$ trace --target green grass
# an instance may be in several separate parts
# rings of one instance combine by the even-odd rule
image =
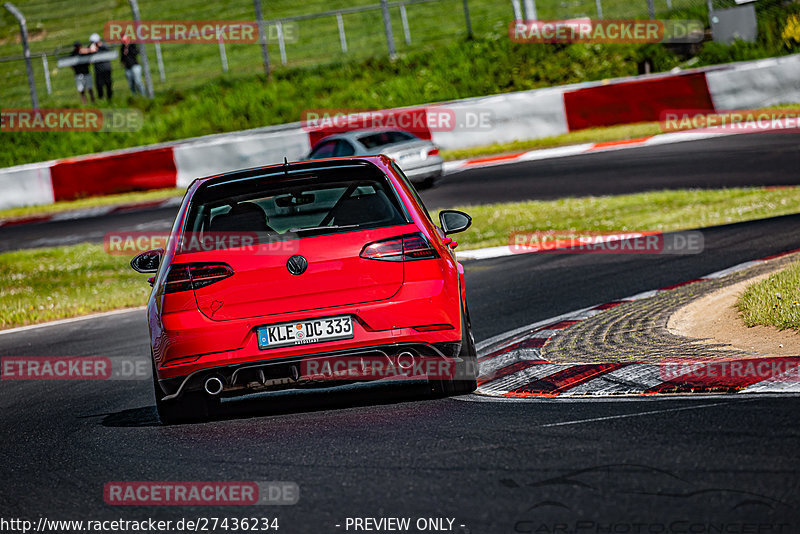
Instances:
[[[510,1],[470,0],[476,39],[465,40],[460,0],[443,0],[438,3],[408,6],[413,44],[404,44],[398,12],[392,12],[400,57],[390,61],[385,52],[385,40],[373,14],[345,15],[351,54],[339,53],[335,23],[322,21],[300,29],[300,42],[288,45],[289,65],[276,67],[272,80],[264,78],[258,45],[228,45],[229,73],[221,73],[216,45],[163,45],[168,79],[158,82],[153,49],[150,45],[157,97],[152,101],[130,98],[119,65],[114,69],[116,96],[110,107],[134,107],[144,112],[144,126],[136,132],[73,133],[5,133],[0,154],[0,167],[296,121],[310,108],[380,109],[500,93],[637,74],[637,62],[650,58],[656,71],[666,71],[683,63],[684,59],[662,45],[601,44],[541,45],[510,43],[506,31],[511,14]],[[129,18],[127,3],[107,0],[81,7],[62,0],[32,0],[19,3],[28,16],[35,51],[48,51],[99,30],[107,20]],[[786,46],[778,39],[793,4],[781,7],[780,0],[758,1],[760,22],[772,24],[760,31],[760,43],[738,43],[729,47],[707,42],[699,49],[695,66],[785,54],[800,48]],[[252,19],[251,0],[220,2],[141,0],[143,17],[167,19]],[[51,56],[52,96],[46,96],[40,61],[34,61],[42,107],[78,107],[71,69],[57,69]],[[0,62],[0,89],[4,107],[29,107],[24,67],[20,61]],[[373,4],[376,0],[313,0],[302,5],[286,0],[267,2],[267,18],[353,5]],[[594,15],[594,1],[579,0],[562,9],[559,0],[537,1],[540,17]],[[19,54],[19,45],[14,42],[16,27],[4,10],[0,10],[0,55]],[[603,0],[606,18],[640,16],[646,12],[646,3],[634,4],[620,0]],[[704,18],[703,3],[692,0],[675,0],[672,16]],[[276,47],[271,47],[273,64],[279,65]],[[656,0],[657,10],[663,14],[667,3]]]
[[[509,237],[512,232],[528,232],[548,230],[560,230],[612,232],[617,231],[668,231],[703,227],[800,212],[800,188],[781,189],[734,188],[719,190],[685,190],[663,191],[616,196],[568,198],[551,201],[537,201],[457,207],[473,216],[472,228],[456,237],[460,250],[464,250],[509,244]]]
[[[432,49],[408,53],[393,61],[384,57],[282,70],[268,82],[254,70],[250,76],[216,77],[192,89],[172,89],[159,93],[153,101],[119,102],[140,109],[144,117],[143,127],[137,132],[51,132],[3,134],[4,150],[0,152],[0,166],[5,166],[238,130],[299,121],[305,109],[382,109],[544,87],[573,82],[636,74],[636,50],[629,45],[596,46],[578,44],[556,49],[510,42],[504,37],[455,42]],[[678,57],[665,57],[660,67],[667,70],[679,62]]]
[[[300,21],[297,42],[286,44],[287,66],[283,68],[277,42],[270,42],[269,50],[273,67],[277,69],[352,59],[360,60],[375,55],[388,53],[380,10],[342,15],[348,46],[348,54],[341,52],[336,17]],[[66,48],[77,39],[85,42],[92,31],[100,33],[108,20],[130,20],[131,14],[127,1],[104,0],[84,5],[62,0],[20,0],[15,3],[27,15],[34,52],[48,52]],[[434,3],[409,5],[407,11],[412,41],[409,46],[404,41],[399,7],[390,9],[397,49],[400,53],[464,36],[466,31],[460,0],[440,0]],[[155,90],[186,89],[223,74],[219,48],[213,44],[162,44],[166,81],[161,83],[156,65],[154,46],[148,45]],[[140,10],[144,20],[255,20],[253,0],[223,0],[212,2],[200,0],[139,0]],[[308,0],[301,3],[289,0],[262,1],[265,19],[322,12],[336,9],[376,5],[378,0]],[[248,76],[263,69],[260,47],[256,44],[226,44],[226,51],[229,67],[228,77]],[[488,0],[471,0],[473,27],[480,34],[491,31],[496,24],[506,24],[511,18],[511,3]],[[52,56],[49,62],[54,96],[46,97],[43,67],[38,57],[34,62],[37,83],[44,98],[55,100],[69,98],[74,101],[71,69],[55,69],[55,60]],[[11,101],[27,103],[24,63],[18,61],[0,65],[0,92]],[[21,54],[21,47],[16,41],[17,25],[3,9],[0,13],[0,56]],[[122,69],[116,68],[115,86],[127,93]]]
[[[790,329],[800,333],[800,262],[792,264],[782,271],[772,274],[764,280],[748,286],[737,302],[738,310],[746,325],[750,327],[757,325],[774,326],[781,330]]]
[[[133,271],[128,264],[130,257],[107,255],[100,245],[82,244],[73,246],[25,250],[0,254],[0,295],[3,305],[0,315],[0,327],[5,328],[121,308],[144,305],[150,289],[144,276]]]
[[[135,192],[104,196],[84,198],[72,201],[62,201],[51,204],[35,206],[27,206],[0,210],[0,220],[42,215],[105,206],[131,204],[158,200],[181,196],[185,193],[185,189],[173,188],[169,189],[161,189],[142,192]]]
[[[16,4],[27,18],[33,52],[65,51],[75,39],[85,42],[93,31],[100,33],[108,20],[131,20],[129,2],[116,0],[99,0],[86,5],[65,0],[16,0]],[[346,54],[341,51],[335,16],[299,22],[297,42],[286,44],[287,67],[333,62],[388,54],[380,10],[342,15],[349,49]],[[406,7],[411,38],[411,44],[405,43],[399,8],[391,8],[390,13],[397,49],[401,53],[462,38],[466,29],[461,0],[439,0],[431,3],[411,4]],[[217,45],[163,44],[162,48],[166,79],[163,83],[159,80],[153,45],[149,46],[156,90],[168,88],[186,89],[223,73]],[[139,0],[143,20],[254,20],[253,0],[222,0],[211,2],[200,0]],[[270,0],[262,3],[266,19],[316,13],[344,8],[378,5],[378,0],[307,0],[301,3],[290,0]],[[514,16],[509,0],[469,0],[472,25],[476,35],[503,31]],[[58,69],[51,54],[49,68],[54,93],[52,97],[46,96],[43,65],[38,58],[33,61],[39,91],[45,100],[74,99],[71,69]],[[0,94],[15,104],[28,102],[24,62],[0,63]],[[257,72],[263,68],[259,45],[253,44],[229,44],[226,48],[231,77]],[[594,0],[574,0],[567,6],[559,0],[536,0],[540,18],[564,18],[596,15]],[[3,9],[0,13],[0,56],[21,55],[17,24],[10,14]],[[647,16],[647,5],[644,0],[634,3],[624,0],[602,0],[605,16],[611,18]],[[699,11],[700,0],[671,0],[675,8]],[[268,45],[273,65],[282,69],[278,44],[273,42]],[[667,11],[667,0],[654,0],[658,13],[663,16]],[[121,69],[116,69],[116,86],[126,90]]]
[[[733,189],[713,191],[668,191],[609,197],[570,198],[561,200],[459,207],[473,216],[473,228],[457,236],[461,250],[508,244],[509,232],[560,229],[595,231],[634,230],[677,230],[748,220],[800,211],[800,188],[775,190],[753,189]],[[0,296],[4,305],[0,310],[0,328],[4,328],[144,304],[150,289],[146,282],[147,275],[135,273],[128,265],[129,257],[107,255],[100,245],[83,244],[72,246],[27,250],[0,254]]]

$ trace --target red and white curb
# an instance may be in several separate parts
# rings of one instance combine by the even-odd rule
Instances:
[[[61,212],[57,212],[35,216],[14,218],[0,220],[0,227],[14,226],[25,224],[39,223],[80,219],[104,216],[105,215],[158,209],[170,207],[176,207],[180,205],[181,197],[172,197],[167,199],[116,205],[103,206],[74,210],[68,210]]]
[[[702,393],[725,392],[750,393],[800,393],[800,356],[783,358],[758,358],[730,360],[686,361],[684,366],[680,361],[653,363],[553,363],[541,358],[542,348],[550,338],[569,326],[622,304],[651,297],[659,293],[704,280],[716,279],[766,261],[800,251],[796,249],[734,266],[693,280],[642,293],[607,303],[582,309],[528,325],[483,341],[477,345],[479,370],[477,395],[512,398],[537,397],[567,397],[623,395],[650,395],[666,393]]]
[[[722,131],[711,129],[684,131],[626,140],[575,145],[463,160],[444,162],[444,174],[447,175],[470,169],[484,168],[516,163],[573,156],[591,153],[619,150],[690,141],[737,134],[775,131],[799,128],[786,126],[764,129],[744,129],[740,131]],[[99,207],[77,210],[72,210],[37,216],[4,219],[0,219],[0,227],[34,223],[95,217],[124,212],[175,206],[180,204],[180,196],[165,200]],[[460,255],[464,259],[485,259],[513,254],[508,247],[491,247],[491,248],[465,252]]]
[[[525,162],[559,158],[600,152],[604,152],[699,140],[717,137],[762,132],[770,132],[800,129],[795,125],[785,125],[766,128],[759,128],[755,125],[746,122],[739,130],[712,128],[667,133],[625,140],[594,143],[586,143],[546,149],[540,149],[516,153],[444,162],[445,175],[476,168],[483,168]]]
[[[800,53],[778,58],[579,83],[370,112],[371,122],[347,121],[347,130],[378,125],[404,127],[446,149],[458,149],[557,136],[587,128],[660,121],[664,113],[677,110],[689,110],[706,113],[757,109],[766,105],[792,104],[800,101]],[[282,162],[285,156],[291,160],[301,160],[314,143],[326,135],[341,131],[340,125],[322,121],[315,126],[298,122],[23,165],[0,169],[0,208],[47,204],[89,196],[108,195],[126,191],[186,187],[194,178]],[[448,164],[448,170],[571,154],[573,150],[589,151],[628,148],[635,145],[668,142],[670,137],[659,137],[561,149]],[[479,128],[469,127],[469,118],[479,115],[490,120]],[[679,140],[691,140],[684,133]],[[448,121],[430,120],[445,117]]]

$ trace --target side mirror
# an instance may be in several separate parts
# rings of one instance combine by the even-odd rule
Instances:
[[[157,272],[160,264],[161,258],[164,253],[164,249],[153,249],[140,253],[131,260],[130,265],[136,271],[142,273],[153,273]]]
[[[470,216],[462,212],[454,210],[442,210],[439,214],[440,223],[445,235],[455,233],[466,231],[471,226],[472,220]]]

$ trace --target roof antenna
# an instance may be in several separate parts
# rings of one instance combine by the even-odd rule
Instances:
[[[285,176],[289,177],[288,176],[288,160],[286,156],[284,158],[284,164],[283,164]]]

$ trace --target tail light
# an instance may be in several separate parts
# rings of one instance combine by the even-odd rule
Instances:
[[[234,271],[231,267],[223,263],[217,264],[176,264],[171,266],[166,278],[164,293],[172,293],[202,288],[222,280],[233,275]]]
[[[428,241],[422,234],[411,234],[405,236],[374,242],[366,245],[362,250],[360,257],[367,259],[390,261],[407,261],[432,259],[440,257]]]
[[[436,156],[438,156],[440,153],[440,149],[437,147],[430,149],[427,153],[427,157]]]

